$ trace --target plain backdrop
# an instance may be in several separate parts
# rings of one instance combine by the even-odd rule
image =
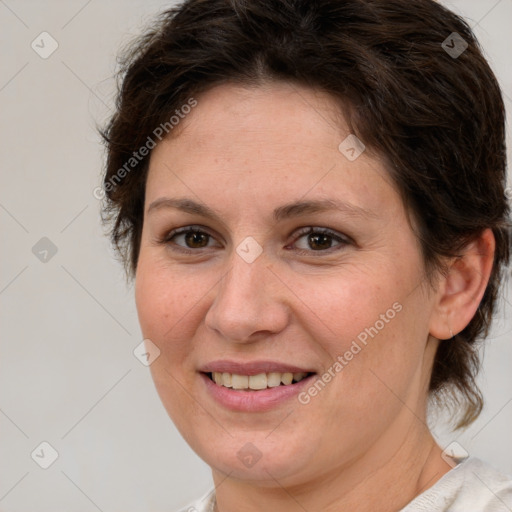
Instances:
[[[66,0],[0,0],[1,75],[0,79],[1,153],[0,221],[3,232],[0,280],[1,328],[0,386],[0,512],[176,511],[207,491],[212,485],[210,470],[181,439],[161,404],[147,369],[132,353],[142,339],[134,305],[132,288],[125,284],[121,265],[115,260],[99,221],[99,204],[92,192],[99,184],[104,154],[96,128],[110,116],[115,92],[113,76],[119,49],[141,31],[159,11],[173,3],[156,0]],[[486,397],[486,407],[480,418],[468,431],[452,433],[439,424],[435,432],[443,447],[455,441],[471,454],[484,459],[504,472],[512,473],[512,343],[511,301],[508,287],[501,298],[497,320],[485,350],[485,362],[479,381]],[[508,113],[512,111],[512,69],[510,65],[512,0],[462,0],[442,2],[467,18],[476,33],[503,88]],[[53,450],[42,442],[49,443],[59,456],[46,470],[40,466],[51,460]],[[39,54],[50,51],[53,44],[59,47],[47,59]]]

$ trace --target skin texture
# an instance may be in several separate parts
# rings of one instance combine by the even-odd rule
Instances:
[[[136,278],[136,302],[143,335],[159,347],[161,354],[149,368],[164,406],[187,442],[212,468],[220,512],[268,510],[397,511],[450,470],[426,425],[425,413],[429,378],[437,344],[465,327],[474,314],[484,292],[492,264],[494,238],[488,229],[451,268],[447,277],[438,276],[435,290],[427,287],[420,247],[409,223],[402,202],[381,160],[368,149],[351,162],[337,148],[350,133],[337,111],[334,100],[324,93],[283,83],[273,83],[251,89],[225,83],[197,97],[198,104],[173,133],[152,151],[146,190],[144,226]],[[264,413],[231,412],[211,399],[197,370],[203,365],[217,359],[279,361],[314,370],[320,375],[349,349],[353,340],[397,303],[402,308],[306,406],[295,397]],[[275,222],[272,210],[290,202],[328,198],[341,200],[369,211],[366,215],[337,211],[309,213]],[[218,213],[218,220],[165,207],[148,209],[154,201],[163,198],[188,198],[206,205]],[[308,227],[327,228],[352,240],[342,244],[335,238],[326,238],[320,251],[299,229]],[[206,235],[191,247],[183,234],[162,242],[172,229],[198,224]],[[264,250],[252,263],[246,262],[235,250],[250,235]],[[252,467],[244,467],[236,453],[247,443],[252,443],[262,456]]]

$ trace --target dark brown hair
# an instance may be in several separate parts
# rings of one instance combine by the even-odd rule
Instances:
[[[189,0],[162,13],[151,29],[135,42],[121,62],[119,91],[115,113],[103,133],[107,151],[104,191],[103,219],[111,228],[111,238],[125,264],[129,277],[135,276],[142,232],[145,186],[150,151],[163,131],[170,134],[174,125],[169,116],[182,114],[183,106],[212,86],[227,82],[256,86],[268,81],[283,81],[326,91],[341,104],[352,132],[370,149],[383,158],[409,212],[415,222],[428,276],[442,268],[446,257],[456,257],[462,248],[487,228],[491,228],[497,241],[492,274],[478,311],[466,328],[452,339],[441,343],[436,355],[430,385],[431,395],[461,409],[457,427],[468,425],[479,415],[483,402],[475,380],[479,365],[478,344],[488,333],[510,247],[509,210],[506,195],[505,113],[499,85],[466,21],[432,0]]]

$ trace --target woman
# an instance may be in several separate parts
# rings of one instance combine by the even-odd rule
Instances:
[[[108,150],[104,220],[112,223],[112,237],[135,281],[137,308],[153,379],[166,410],[187,442],[212,469],[215,489],[187,510],[228,512],[241,511],[504,511],[512,509],[512,480],[475,458],[461,462],[437,445],[426,424],[429,399],[452,407],[460,427],[469,425],[481,411],[482,398],[474,380],[479,365],[475,343],[486,336],[510,251],[509,212],[505,194],[504,108],[498,84],[466,22],[432,0],[190,0],[164,13],[156,27],[136,44],[125,60],[117,110],[104,134]]]

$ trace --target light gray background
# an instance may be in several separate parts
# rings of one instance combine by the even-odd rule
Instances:
[[[161,405],[147,369],[131,353],[141,340],[131,288],[125,285],[121,266],[114,259],[99,222],[99,203],[91,192],[99,184],[104,155],[94,126],[106,120],[113,105],[115,57],[120,47],[140,31],[168,2],[155,0],[73,1],[0,0],[2,65],[0,81],[1,155],[0,217],[3,243],[0,277],[1,331],[0,386],[0,512],[174,511],[208,490],[212,484],[209,469],[182,440]],[[484,368],[480,379],[487,405],[480,419],[465,433],[451,434],[439,425],[436,430],[441,446],[456,440],[471,454],[479,456],[505,472],[512,473],[512,343],[510,284],[502,299],[497,322],[486,349]],[[512,0],[464,0],[442,2],[465,16],[474,28],[502,85],[509,114],[512,108],[511,30]],[[45,440],[57,450],[60,457],[46,470],[40,468],[29,455]],[[42,31],[48,31],[60,46],[48,59],[42,59],[30,46]],[[57,246],[58,252],[45,263],[36,258],[31,249],[44,236]]]

